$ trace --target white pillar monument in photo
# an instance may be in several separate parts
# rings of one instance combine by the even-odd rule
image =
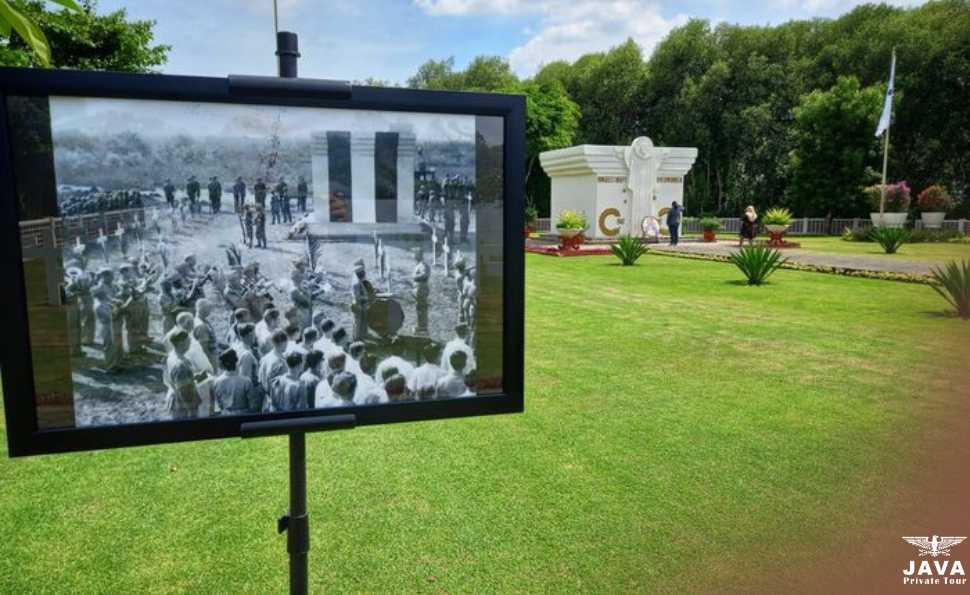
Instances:
[[[539,162],[551,179],[551,216],[553,223],[563,209],[584,213],[588,219],[587,239],[608,240],[623,234],[640,235],[645,232],[650,236],[665,227],[664,217],[674,200],[683,205],[684,179],[695,161],[698,153],[697,148],[656,147],[649,137],[639,137],[629,146],[583,145],[541,153]]]
[[[314,208],[313,222],[322,223],[331,223],[331,194],[339,189],[343,192],[343,198],[349,201],[350,223],[373,223],[378,222],[376,164],[377,133],[371,132],[321,131],[311,134],[311,166]],[[396,194],[390,220],[396,217],[396,221],[388,221],[386,212],[383,221],[401,223],[413,223],[415,179],[416,139],[414,132],[389,130],[392,135],[396,135],[396,154],[392,154],[390,162],[394,170]],[[329,132],[337,133],[337,137],[349,138],[349,155],[346,141],[330,143],[327,136]],[[332,174],[336,176],[336,182],[330,178]]]
[[[375,138],[373,134],[352,134],[350,146],[352,190],[351,209],[353,222],[376,222],[375,171]]]

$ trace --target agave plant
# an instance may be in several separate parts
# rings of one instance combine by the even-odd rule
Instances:
[[[871,239],[880,244],[886,254],[895,254],[901,246],[909,240],[910,236],[909,232],[905,229],[899,228],[879,227],[872,230],[870,234]]]
[[[746,277],[749,285],[762,285],[770,275],[784,264],[788,259],[782,257],[781,253],[777,250],[760,246],[747,246],[729,255],[729,261],[739,268]]]
[[[970,320],[970,260],[965,260],[961,264],[955,261],[951,262],[944,267],[934,268],[932,272],[932,276],[936,283],[932,287],[938,293],[954,308],[959,316],[966,320]]]
[[[647,247],[640,238],[629,235],[624,235],[619,238],[618,242],[610,246],[612,252],[621,262],[622,266],[631,266],[647,251]]]

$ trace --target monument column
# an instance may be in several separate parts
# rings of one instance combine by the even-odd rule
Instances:
[[[330,190],[328,145],[326,132],[311,134],[311,181],[313,192],[313,221],[320,223],[330,222]]]
[[[413,219],[415,197],[414,190],[416,146],[416,139],[414,133],[403,132],[399,134],[397,162],[397,214],[399,222],[409,222]]]
[[[351,156],[351,168],[353,192],[351,201],[352,207],[352,220],[356,223],[371,223],[376,222],[375,167],[375,137],[374,133],[366,134],[352,133],[350,150]]]

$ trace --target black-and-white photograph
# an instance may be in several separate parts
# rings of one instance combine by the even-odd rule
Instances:
[[[472,396],[476,394],[476,329],[478,299],[476,117],[460,115],[120,99],[51,97],[49,104],[59,217],[63,225],[63,299],[66,304],[75,426],[87,426],[366,405]]]

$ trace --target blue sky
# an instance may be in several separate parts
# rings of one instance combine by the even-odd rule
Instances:
[[[832,17],[865,2],[858,0],[509,0],[352,0],[344,3],[321,0],[279,0],[280,29],[297,31],[301,45],[300,76],[360,80],[370,77],[403,83],[425,60],[454,57],[459,68],[479,54],[506,56],[517,73],[528,77],[542,64],[558,59],[572,60],[586,52],[604,50],[632,36],[648,53],[673,28],[693,17],[744,24],[774,24],[794,18]],[[272,0],[100,0],[100,12],[126,7],[131,17],[156,20],[157,41],[174,46],[164,73],[221,76],[232,73],[275,75]],[[920,4],[921,0],[891,0],[891,4],[909,6]]]

